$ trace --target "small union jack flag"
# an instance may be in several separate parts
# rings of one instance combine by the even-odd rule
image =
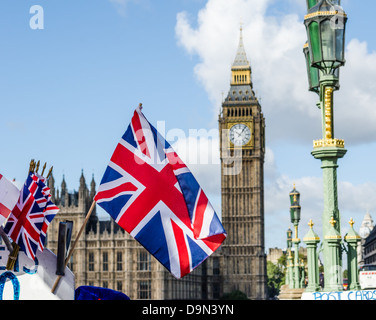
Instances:
[[[38,248],[43,251],[47,228],[50,223],[59,210],[60,209],[51,202],[50,190],[46,185],[46,179],[36,173],[30,172],[28,177],[23,187],[17,204],[13,210],[4,229],[4,230],[12,240],[20,246],[20,250],[24,251],[28,257],[34,260]]]
[[[219,247],[226,238],[226,233],[218,217],[203,191],[190,171],[167,142],[147,120],[142,113],[140,105],[135,111],[131,123],[115,149],[101,182],[94,200],[123,228],[129,233],[172,273],[177,278],[181,278],[190,272],[199,265]]]
[[[0,174],[0,227],[4,223],[10,214],[12,210],[15,206],[19,198],[20,192],[16,186],[15,185]]]
[[[43,251],[46,238],[47,234],[47,229],[49,225],[57,213],[58,213],[59,209],[51,200],[51,196],[50,189],[46,184],[46,179],[40,175],[36,174],[37,178],[39,178],[41,183],[40,186],[42,195],[41,197],[39,193],[39,198],[35,199],[42,209],[44,206],[43,214],[44,212],[44,217],[43,224],[40,230],[40,238],[38,246],[41,252]]]

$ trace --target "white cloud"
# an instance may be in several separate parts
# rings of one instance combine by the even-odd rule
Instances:
[[[198,135],[181,136],[172,146],[181,159],[189,168],[207,195],[211,194],[214,196],[220,195],[220,170],[219,147],[219,138],[217,130],[213,130],[213,132],[209,134],[207,133],[200,136]]]
[[[376,52],[369,53],[366,42],[361,42],[356,39],[352,39],[347,46],[346,59],[346,65],[341,70],[341,90],[335,94],[337,99],[335,102],[336,107],[335,111],[337,130],[346,141],[353,143],[364,143],[376,140],[376,110],[375,106],[376,96]]]
[[[275,160],[274,152],[268,147],[266,147],[265,156],[264,168],[265,178],[266,181],[271,181],[275,180],[278,176],[279,174]]]

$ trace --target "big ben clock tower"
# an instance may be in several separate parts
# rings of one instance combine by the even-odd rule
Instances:
[[[222,247],[222,276],[222,293],[228,293],[238,289],[243,292],[251,299],[266,299],[266,258],[264,244],[264,166],[265,142],[265,120],[262,113],[261,106],[253,91],[250,64],[247,59],[243,43],[242,30],[240,28],[240,40],[235,60],[232,66],[231,85],[230,90],[222,105],[222,109],[219,119],[219,128],[221,135],[221,164],[222,222],[228,236]]]

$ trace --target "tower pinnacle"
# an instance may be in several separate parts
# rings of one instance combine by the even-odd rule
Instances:
[[[231,85],[251,85],[251,69],[250,64],[248,60],[243,41],[243,29],[241,25],[240,29],[240,33],[239,42],[235,59],[233,63],[231,68],[232,74]]]
[[[238,47],[236,55],[234,62],[232,66],[233,68],[250,67],[250,64],[247,58],[246,52],[244,47],[243,38],[243,28],[241,23],[240,30],[240,35]]]
[[[240,29],[239,43],[236,54],[235,59],[231,67],[231,75],[230,90],[225,100],[226,103],[237,103],[240,101],[245,101],[256,100],[255,95],[252,88],[253,88],[251,76],[251,68],[250,64],[248,60],[243,41],[243,28],[241,24]]]

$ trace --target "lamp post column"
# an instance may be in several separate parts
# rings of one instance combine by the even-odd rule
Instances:
[[[300,273],[299,254],[299,248],[300,240],[301,239],[297,238],[297,233],[295,238],[292,240],[294,244],[294,284],[293,288],[297,289],[300,288]]]
[[[294,281],[293,258],[291,251],[292,250],[289,250],[289,254],[287,258],[287,271],[288,283],[290,288],[294,288]]]
[[[317,292],[320,290],[319,281],[318,254],[317,256],[317,244],[321,241],[317,234],[313,230],[313,223],[310,219],[309,225],[310,229],[306,235],[303,239],[303,241],[307,246],[307,254],[308,276],[308,285],[305,292]]]
[[[325,271],[324,275],[325,277],[325,283],[327,283],[327,277],[330,277],[328,270],[339,270],[342,266],[342,256],[339,257],[338,264],[334,265],[331,264],[331,260],[329,256],[328,239],[325,237],[330,233],[331,227],[328,221],[330,221],[332,217],[337,223],[333,227],[340,235],[340,215],[338,207],[337,176],[337,167],[338,169],[337,161],[345,155],[347,151],[344,147],[343,140],[332,139],[334,140],[330,143],[322,140],[316,141],[315,140],[314,147],[312,154],[315,158],[321,160],[321,167],[323,171],[323,182],[324,204],[323,214],[322,215],[324,240],[323,245],[323,259]],[[339,282],[338,285],[343,286]]]
[[[330,292],[333,291],[343,291],[343,281],[341,261],[341,244],[342,238],[338,231],[336,230],[335,226],[338,222],[332,217],[329,222],[330,226],[329,231],[324,238],[324,244],[326,241],[327,247],[327,252],[325,270],[325,275],[324,273],[325,280],[325,284],[324,291]]]
[[[300,279],[299,248],[300,240],[298,237],[298,226],[300,219],[301,212],[300,201],[300,193],[296,189],[294,184],[294,189],[289,193],[290,201],[290,216],[291,222],[294,226],[295,232],[295,238],[291,240],[294,245],[294,277],[293,288],[300,288]]]
[[[352,218],[349,222],[351,227],[349,231],[344,238],[348,245],[348,274],[349,290],[360,290],[359,275],[358,269],[357,250],[357,246],[361,239],[359,235],[355,231],[353,228],[354,222]]]
[[[302,258],[300,261],[300,288],[305,288],[305,266],[304,261]]]
[[[289,228],[287,232],[287,265],[286,275],[285,278],[286,278],[285,283],[290,286],[289,287],[293,288],[293,283],[292,266],[293,262],[292,261],[293,259],[291,254],[292,242],[292,230]]]

